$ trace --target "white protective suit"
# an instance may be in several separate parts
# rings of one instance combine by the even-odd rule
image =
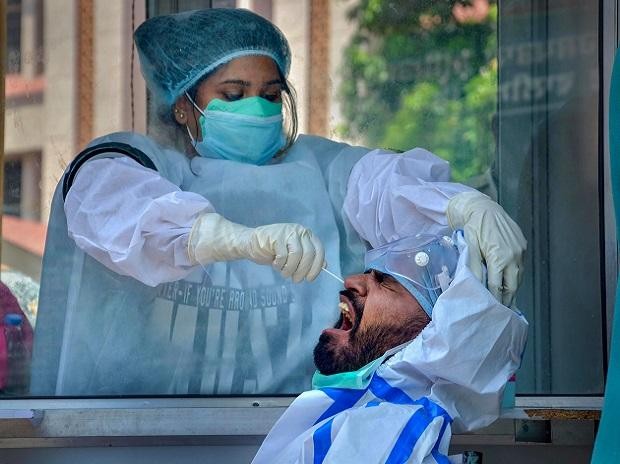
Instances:
[[[280,222],[298,223],[308,228],[324,243],[329,269],[342,276],[363,271],[364,238],[374,244],[422,230],[440,234],[448,227],[445,212],[450,197],[468,188],[449,182],[449,164],[421,148],[400,155],[343,144],[317,137],[300,136],[285,157],[269,165],[257,166],[225,160],[195,157],[190,160],[183,154],[160,146],[145,136],[121,132],[92,141],[91,147],[106,142],[121,142],[141,150],[155,165],[151,170],[117,153],[104,153],[80,166],[63,203],[61,184],[54,195],[43,267],[39,315],[34,349],[31,393],[40,395],[157,394],[188,393],[217,394],[296,393],[309,387],[312,373],[311,350],[321,330],[338,318],[337,298],[341,285],[323,272],[313,283],[294,284],[270,268],[244,260],[214,263],[205,269],[191,265],[187,253],[188,233],[199,214],[213,210],[231,221],[251,227]]]
[[[272,429],[255,457],[253,464],[356,463],[446,463],[451,433],[469,431],[488,425],[499,417],[501,398],[506,383],[519,366],[526,341],[528,324],[521,314],[500,304],[476,278],[467,266],[468,256],[464,239],[458,237],[460,256],[455,277],[449,288],[440,295],[433,309],[432,320],[414,340],[380,365],[366,389],[323,388],[306,392],[296,399]]]

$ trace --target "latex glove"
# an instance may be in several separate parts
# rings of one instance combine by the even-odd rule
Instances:
[[[317,277],[324,263],[324,249],[320,240],[309,230],[298,224],[274,224],[251,228],[231,222],[217,213],[205,213],[198,218],[191,229],[188,247],[188,252],[191,262],[205,265],[214,262],[241,259],[247,259],[259,264],[270,264],[286,278],[292,277],[293,282],[299,282],[304,279],[311,281]]]
[[[519,227],[508,215],[501,206],[482,193],[475,191],[470,191],[457,194],[448,202],[447,215],[448,223],[452,229],[463,229],[465,239],[469,248],[471,270],[498,300],[508,307],[514,303],[514,297],[522,278],[523,257],[527,243]],[[487,267],[487,283],[483,279],[483,259]]]

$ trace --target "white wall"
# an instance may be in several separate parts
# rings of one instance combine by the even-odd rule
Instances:
[[[43,114],[44,134],[41,187],[42,193],[42,220],[46,223],[49,212],[49,201],[64,169],[75,155],[76,125],[75,117],[77,108],[76,93],[77,84],[76,77],[76,62],[77,12],[75,0],[55,0],[44,2],[45,77],[47,84],[45,89]]]
[[[292,64],[289,79],[297,93],[299,125],[299,132],[303,133],[307,131],[308,124],[307,119],[307,83],[308,75],[306,67],[309,60],[309,23],[310,9],[309,0],[273,0],[273,16],[272,20],[282,31],[289,42],[292,54]]]
[[[340,0],[330,2],[330,18],[331,22],[330,43],[330,93],[331,97],[330,101],[329,124],[329,138],[340,139],[336,134],[335,129],[343,119],[340,100],[340,93],[339,89],[342,81],[341,73],[343,53],[356,29],[356,25],[347,19],[347,13],[354,5],[358,3],[357,0]]]

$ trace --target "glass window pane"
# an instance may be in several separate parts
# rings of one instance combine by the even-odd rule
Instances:
[[[495,172],[501,201],[519,222],[529,241],[523,284],[518,301],[530,320],[531,331],[519,383],[521,391],[535,393],[582,394],[603,393],[603,355],[601,347],[601,299],[600,247],[602,206],[599,201],[599,147],[601,130],[599,116],[599,66],[598,62],[599,16],[597,4],[548,0],[550,1],[504,2],[500,22],[499,50],[500,60],[499,148]]]
[[[1,280],[15,297],[6,311],[20,316],[26,355],[33,351],[31,386],[2,387],[5,395],[98,395],[268,394],[295,393],[308,388],[313,371],[312,350],[322,330],[337,321],[339,284],[323,272],[315,283],[293,284],[268,267],[243,261],[193,267],[186,250],[190,228],[199,212],[211,208],[232,221],[246,226],[298,222],[310,227],[326,244],[328,268],[343,277],[362,271],[365,243],[342,211],[349,171],[372,147],[401,152],[421,147],[450,162],[452,180],[476,188],[500,202],[522,228],[529,245],[517,303],[530,322],[529,340],[516,384],[522,394],[601,394],[603,382],[601,310],[600,221],[598,43],[600,35],[597,6],[574,0],[309,1],[259,0],[216,1],[156,0],[114,3],[24,0],[8,3],[4,201]],[[203,107],[170,91],[147,89],[140,67],[152,78],[144,53],[131,46],[133,30],[147,18],[206,7],[247,8],[274,22],[289,42],[292,62],[287,82],[282,82],[273,61],[266,68],[276,71],[275,87],[255,91],[257,96],[277,99],[281,88],[295,90],[296,99],[284,96],[285,129],[302,134],[285,155],[262,167],[239,162],[232,168],[223,154],[201,157],[193,135],[204,122]],[[118,155],[119,146],[106,146],[104,157],[86,162],[73,172],[71,191],[59,182],[74,159],[93,139],[125,144],[133,148]],[[158,82],[166,82],[195,50],[180,49],[160,58],[168,64]],[[214,43],[208,31],[193,31],[198,52]],[[301,149],[312,151],[312,161],[290,169]],[[258,142],[245,136],[226,143],[239,149]],[[218,90],[220,101],[239,97],[228,87]],[[190,85],[187,93],[199,104],[203,96]],[[84,229],[67,231],[67,218]],[[0,383],[9,374],[0,359]],[[201,82],[191,69],[185,77]],[[273,167],[284,169],[285,175],[272,174]]]
[[[10,0],[7,5],[7,16],[6,20],[7,30],[7,52],[6,56],[7,60],[6,74],[20,73],[21,63],[21,13],[22,9],[20,0]]]

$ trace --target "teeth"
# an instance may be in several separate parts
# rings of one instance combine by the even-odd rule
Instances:
[[[350,310],[347,304],[343,302],[340,302],[338,306],[340,309],[344,317],[351,323],[353,322],[351,315]]]

